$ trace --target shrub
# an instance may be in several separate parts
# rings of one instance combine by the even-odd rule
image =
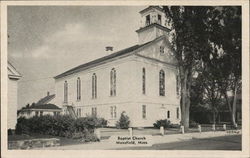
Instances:
[[[129,127],[130,122],[129,118],[125,113],[125,112],[124,110],[121,114],[119,121],[117,121],[116,126],[117,128],[126,129]]]
[[[107,121],[106,120],[102,118],[90,117],[84,117],[76,119],[73,119],[72,117],[65,115],[52,116],[50,115],[45,115],[43,116],[35,116],[31,118],[27,119],[23,117],[19,118],[17,122],[16,128],[17,134],[23,134],[36,133],[49,135],[67,137],[67,138],[80,139],[90,141],[97,141],[96,135],[95,137],[94,135],[94,129],[98,127],[101,127],[107,125]],[[94,136],[89,136],[92,135]]]
[[[107,125],[108,121],[103,118],[99,118],[98,121],[97,127],[107,127]]]
[[[197,128],[198,127],[198,123],[192,120],[190,120],[189,123],[189,127],[192,128]]]
[[[155,128],[160,128],[162,126],[165,128],[170,128],[172,124],[171,123],[170,121],[166,119],[161,119],[163,120],[157,120],[156,123],[153,124]]]
[[[30,132],[29,124],[28,120],[24,117],[19,117],[21,118],[18,118],[16,126],[16,134],[20,135],[21,134],[29,134]]]
[[[170,124],[170,128],[178,128],[179,129],[180,128],[180,124]]]
[[[8,135],[13,135],[14,133],[12,129],[8,129]]]

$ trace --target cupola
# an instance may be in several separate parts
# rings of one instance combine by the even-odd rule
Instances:
[[[164,11],[161,7],[157,6],[150,6],[146,8],[139,12],[141,15],[141,25],[139,29],[135,31],[138,33],[139,44],[142,44],[153,40],[158,37],[163,35],[167,35],[170,30],[170,29],[167,28],[166,17]]]

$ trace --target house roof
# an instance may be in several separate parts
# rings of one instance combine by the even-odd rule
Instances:
[[[34,106],[29,107],[29,109],[62,109],[57,106],[53,104],[43,104],[37,105],[37,104]]]
[[[24,111],[34,109],[50,109],[54,110],[58,110],[62,109],[57,106],[53,104],[39,104],[41,105],[33,104],[35,105],[31,105],[30,107],[24,107],[21,109],[17,111],[21,112],[19,111]]]
[[[138,49],[143,47],[144,46],[149,45],[156,41],[165,37],[164,35],[153,40],[143,44],[139,45],[135,45],[133,46],[119,51],[95,60],[89,62],[78,66],[67,71],[54,77],[56,79],[58,79],[71,74],[77,72],[85,70],[93,66],[95,66],[105,61],[121,56],[126,55],[133,52],[133,51],[138,50]]]
[[[36,104],[37,105],[46,104],[50,103],[48,102],[55,98],[55,94],[51,95],[48,95],[43,98],[40,99]]]

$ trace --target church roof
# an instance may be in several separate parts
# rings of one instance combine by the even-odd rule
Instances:
[[[56,79],[58,79],[62,77],[67,76],[71,74],[85,70],[93,66],[95,66],[105,61],[121,56],[128,54],[143,47],[144,46],[149,45],[154,42],[159,40],[160,39],[164,38],[166,36],[161,36],[153,40],[143,44],[139,45],[135,45],[133,46],[119,51],[103,57],[97,59],[84,64],[80,65],[65,72],[54,77]]]
[[[150,6],[140,11],[139,13],[143,14],[144,13],[151,9],[153,9],[153,8],[163,12],[165,11],[160,7],[158,6]]]
[[[172,31],[168,28],[161,25],[157,23],[153,23],[149,25],[148,25],[137,30],[136,29],[137,34],[139,32],[141,32],[149,28],[155,27],[154,26],[163,30],[167,32],[168,32]]]

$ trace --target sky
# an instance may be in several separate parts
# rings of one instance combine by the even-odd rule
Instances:
[[[105,46],[114,46],[114,52],[131,46],[137,44],[138,40],[136,32],[140,25],[140,16],[139,11],[147,7],[145,6],[60,6],[8,6],[8,59],[23,76],[18,83],[18,109],[29,103],[36,102],[41,98],[47,95],[47,91],[54,95],[54,79],[53,77],[69,69],[101,57],[108,55],[105,51]]]

